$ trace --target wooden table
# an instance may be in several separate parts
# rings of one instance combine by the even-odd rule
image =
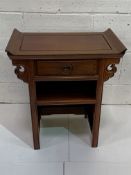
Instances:
[[[98,139],[101,105],[102,99],[103,83],[114,75],[117,70],[115,64],[119,63],[121,57],[125,54],[126,48],[113,32],[110,28],[106,32],[82,33],[22,33],[15,29],[13,32],[6,49],[6,51],[14,66],[16,66],[15,70],[16,76],[29,84],[30,104],[31,109],[34,149],[40,149],[39,137],[40,121],[41,115],[47,115],[57,113],[64,113],[84,114],[86,118],[88,118],[92,135],[92,147],[96,147],[98,143]]]

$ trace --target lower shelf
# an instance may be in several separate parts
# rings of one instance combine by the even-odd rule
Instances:
[[[86,117],[84,118],[88,118],[89,124],[91,130],[92,132],[93,122],[94,117],[95,105],[93,104],[87,104],[85,105],[65,105],[61,106],[59,105],[51,106],[53,105],[49,106],[38,106],[38,110],[39,116],[45,115],[58,114],[78,114],[78,115],[82,114]]]
[[[95,104],[96,102],[96,81],[86,81],[82,82],[77,81],[67,82],[56,81],[52,82],[37,82],[36,85],[37,103],[37,105],[63,105],[80,104]]]

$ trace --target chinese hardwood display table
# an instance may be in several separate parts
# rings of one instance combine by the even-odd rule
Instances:
[[[111,28],[104,32],[82,33],[22,33],[15,29],[14,30],[7,46],[6,51],[14,66],[16,66],[15,70],[16,76],[29,84],[30,104],[34,145],[34,149],[40,149],[39,132],[41,115],[57,114],[60,113],[67,114],[65,113],[84,114],[86,118],[88,118],[89,123],[92,134],[92,147],[96,147],[98,143],[98,139],[102,97],[103,83],[115,74],[116,70],[117,70],[115,64],[119,63],[121,57],[125,54],[126,48],[113,32],[112,32]]]

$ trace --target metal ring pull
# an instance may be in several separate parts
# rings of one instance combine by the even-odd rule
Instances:
[[[66,74],[72,73],[71,72],[73,68],[72,64],[67,64],[65,65],[64,65],[63,69],[63,73]]]

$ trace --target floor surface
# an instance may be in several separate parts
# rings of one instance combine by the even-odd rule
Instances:
[[[79,175],[115,175],[117,174],[122,175],[131,175],[131,105],[106,105],[102,106],[101,122],[100,127],[99,145],[98,148],[91,148],[91,135],[87,119],[85,119],[83,115],[56,115],[44,116],[42,117],[40,134],[41,148],[40,150],[33,150],[32,139],[32,135],[29,104],[0,104],[0,175],[30,175]]]

